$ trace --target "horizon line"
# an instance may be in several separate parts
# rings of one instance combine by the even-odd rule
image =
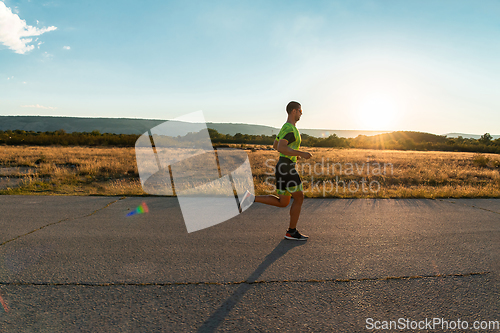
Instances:
[[[434,133],[415,130],[378,130],[356,129],[338,129],[306,128],[302,128],[296,127],[303,130],[328,131],[339,131],[346,132],[350,131],[367,132],[377,132],[381,134],[395,132],[416,132],[432,134],[436,135],[445,136],[452,134],[463,135],[473,135],[480,136],[484,134],[480,134],[457,132],[450,132],[442,134],[438,134]],[[0,115],[0,116],[5,117],[40,117],[63,118],[71,118],[94,119],[120,119],[141,120],[164,121],[177,121],[174,119],[165,119],[149,118],[127,117],[100,117],[78,116],[56,115]],[[267,127],[278,130],[280,128],[269,125],[247,123],[233,122],[215,122],[207,121],[206,124],[228,124],[243,125],[260,126]],[[499,134],[491,134],[489,135],[496,136],[500,136]]]

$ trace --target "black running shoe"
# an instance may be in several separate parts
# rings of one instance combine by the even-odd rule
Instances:
[[[301,235],[298,230],[294,230],[296,231],[291,233],[292,232],[288,231],[286,232],[285,239],[302,241],[306,241],[308,238],[308,236],[306,235]]]

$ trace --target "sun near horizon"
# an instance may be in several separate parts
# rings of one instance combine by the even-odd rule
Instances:
[[[386,130],[395,125],[395,116],[398,111],[396,102],[389,94],[379,93],[373,93],[371,94],[367,94],[364,98],[360,99],[356,109],[359,123],[359,127],[368,130]]]

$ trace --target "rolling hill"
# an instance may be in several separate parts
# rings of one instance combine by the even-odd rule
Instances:
[[[41,132],[63,130],[69,133],[76,132],[91,132],[96,130],[102,133],[129,134],[141,134],[150,129],[166,121],[166,120],[137,119],[127,118],[90,118],[68,117],[34,116],[0,116],[0,130],[19,130]],[[253,135],[272,135],[278,133],[280,129],[268,126],[236,123],[207,123],[207,127],[216,130],[220,133],[234,135],[237,133]],[[300,129],[301,133],[307,134],[316,137],[327,137],[334,134],[340,137],[355,137],[359,135],[374,135],[382,133],[386,133],[386,131],[333,130],[325,129]]]

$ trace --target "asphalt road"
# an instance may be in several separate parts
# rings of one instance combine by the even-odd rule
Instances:
[[[230,332],[239,331],[276,332],[374,332],[387,321],[408,325],[421,324],[420,329],[402,331],[442,331],[444,319],[451,328],[458,323],[472,328],[474,321],[500,321],[500,200],[490,199],[460,200],[351,200],[307,199],[304,203],[298,229],[311,237],[306,243],[282,240],[288,221],[288,210],[256,204],[235,218],[207,229],[188,234],[176,198],[154,197],[140,198],[33,196],[0,196],[0,332]],[[149,207],[150,213],[127,217],[143,200]],[[438,320],[432,330],[418,321]],[[500,329],[478,330],[484,332],[500,332]]]

